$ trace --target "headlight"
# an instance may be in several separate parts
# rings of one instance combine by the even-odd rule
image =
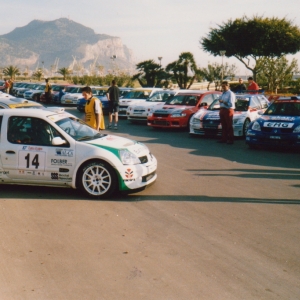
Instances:
[[[180,117],[184,117],[187,115],[184,113],[175,113],[170,116],[172,118]]]
[[[121,149],[123,150],[119,150],[120,159],[124,165],[130,165],[139,164],[141,163],[138,157],[137,156],[126,149]]]
[[[251,129],[257,131],[261,131],[261,127],[259,123],[258,123],[256,120],[253,124]]]
[[[193,124],[200,124],[200,119],[196,118],[193,118],[193,116],[190,123]]]
[[[243,118],[237,118],[233,119],[233,124],[239,124],[239,123],[243,124],[244,120]]]
[[[298,125],[293,131],[293,133],[300,133],[300,125]]]

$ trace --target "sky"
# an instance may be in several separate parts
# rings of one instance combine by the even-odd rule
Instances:
[[[162,57],[161,62],[163,67],[176,60],[181,52],[191,52],[194,56],[198,67],[206,67],[208,63],[222,63],[222,57],[215,57],[204,52],[201,48],[199,41],[208,34],[211,28],[216,28],[224,22],[244,16],[251,17],[256,16],[287,18],[300,28],[300,0],[245,0],[241,1],[235,0],[222,1],[218,0],[113,0],[106,1],[102,0],[47,0],[10,0],[1,2],[0,20],[1,18],[0,35],[8,33],[18,27],[23,27],[33,20],[52,21],[64,17],[91,28],[98,34],[105,34],[120,37],[124,45],[133,51],[136,62],[152,59],[159,63],[158,57]],[[236,65],[240,74],[249,75],[251,74],[237,59],[224,57],[223,62]],[[288,57],[289,59],[296,58],[300,66],[300,53]]]

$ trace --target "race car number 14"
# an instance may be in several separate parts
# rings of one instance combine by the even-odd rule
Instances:
[[[45,168],[45,161],[46,153],[44,152],[37,152],[19,151],[19,158],[18,165],[19,169],[32,170],[44,170]]]

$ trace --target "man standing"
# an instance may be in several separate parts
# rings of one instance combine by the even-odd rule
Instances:
[[[235,106],[236,97],[234,93],[229,89],[229,84],[227,81],[223,81],[225,82],[222,82],[222,88],[223,92],[219,99],[220,105],[220,114],[219,112],[222,129],[222,138],[217,142],[222,143],[233,144],[234,137],[233,130],[233,118]]]
[[[239,78],[239,85],[236,86],[233,91],[237,93],[243,93],[247,90],[245,84],[243,83],[243,79],[241,78]]]
[[[114,125],[114,129],[117,129],[118,120],[119,104],[120,91],[116,84],[115,80],[112,80],[112,86],[108,89],[107,93],[107,97],[109,106],[109,124],[108,128],[112,128],[112,114],[114,114],[115,123]]]
[[[87,100],[87,102],[85,108],[85,122],[90,126],[98,131],[104,129],[105,129],[105,127],[102,109],[102,105],[99,99],[98,98],[93,96],[91,88],[87,86],[81,89],[83,97]]]
[[[46,78],[45,81],[46,83],[45,88],[44,92],[45,90],[45,97],[46,103],[50,103],[51,99],[51,90],[52,88],[48,78]]]
[[[247,91],[248,89],[249,94],[258,94],[259,89],[258,85],[253,79],[253,77],[249,77],[248,80],[248,87]]]

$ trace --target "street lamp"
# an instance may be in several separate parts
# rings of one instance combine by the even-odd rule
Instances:
[[[160,62],[160,66],[161,68],[161,63],[162,57],[160,57],[162,56],[158,57],[158,59]]]
[[[222,58],[222,72],[221,83],[222,85],[224,73],[223,58],[226,52],[225,50],[220,50],[220,54]]]

